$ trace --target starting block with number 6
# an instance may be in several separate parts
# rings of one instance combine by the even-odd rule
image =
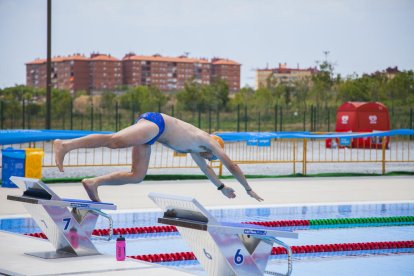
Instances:
[[[6,199],[23,203],[29,213],[56,249],[56,252],[42,252],[26,253],[26,254],[47,259],[95,255],[100,254],[94,245],[91,240],[92,232],[100,215],[108,219],[110,231],[109,240],[112,235],[113,224],[110,216],[100,210],[104,209],[111,210],[116,210],[116,205],[109,203],[105,203],[74,199],[62,199],[55,193],[44,183],[38,179],[11,176],[10,180],[16,184],[23,192],[23,196],[16,196],[8,195]]]
[[[205,269],[209,275],[262,275],[266,274],[279,275],[290,275],[292,271],[292,251],[288,245],[276,238],[298,238],[298,234],[290,231],[283,231],[261,226],[237,223],[219,222],[194,198],[154,193],[150,193],[149,196],[164,212],[163,217],[158,219],[159,224],[160,223],[176,226],[182,237],[192,249],[197,259]],[[288,271],[284,273],[265,271],[274,242],[286,248],[288,255]]]

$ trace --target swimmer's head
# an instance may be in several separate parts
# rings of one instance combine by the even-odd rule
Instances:
[[[218,143],[223,150],[224,148],[224,142],[222,138],[216,135],[210,135],[217,143],[218,141]],[[218,160],[218,158],[214,155],[212,154],[210,161],[211,160]]]
[[[216,135],[210,135],[212,139],[213,138],[216,142],[217,141],[221,147],[222,148],[224,149],[224,142],[222,138]]]

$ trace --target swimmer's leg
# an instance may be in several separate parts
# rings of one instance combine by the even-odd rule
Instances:
[[[144,144],[145,145],[134,146],[132,149],[132,163],[131,172],[116,172],[109,174],[93,178],[87,179],[82,180],[82,183],[89,196],[91,200],[96,201],[100,201],[97,190],[99,186],[104,185],[121,185],[131,183],[139,183],[144,179],[148,169],[151,152],[151,146]]]
[[[108,145],[112,138],[113,134],[92,134],[80,138],[65,140],[56,139],[53,143],[53,148],[55,155],[55,162],[60,171],[63,172],[63,163],[65,155],[70,151],[79,148],[94,148]]]
[[[147,143],[157,135],[159,130],[157,125],[151,122],[145,120],[141,120],[137,123],[119,131],[119,132],[112,134],[93,134],[74,139],[66,140],[55,140],[53,145],[55,154],[55,161],[60,171],[63,171],[63,163],[66,153],[72,150],[80,148],[89,148],[106,147],[114,149],[130,147]]]

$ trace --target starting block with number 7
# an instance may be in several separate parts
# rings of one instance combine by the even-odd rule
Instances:
[[[192,249],[197,259],[208,273],[208,275],[262,275],[266,274],[279,275],[290,275],[292,271],[292,251],[288,245],[276,238],[298,238],[298,234],[290,231],[283,231],[261,226],[237,223],[220,222],[215,219],[197,200],[193,198],[155,193],[150,193],[149,196],[164,212],[163,217],[158,219],[159,223],[176,226],[182,237]],[[286,273],[265,271],[274,242],[286,248],[288,255],[288,269]]]
[[[72,199],[62,199],[55,193],[44,183],[38,179],[11,176],[10,180],[16,184],[23,192],[23,196],[16,196],[8,195],[6,199],[23,203],[29,213],[56,249],[56,252],[42,252],[26,253],[26,254],[47,259],[51,259],[82,256],[87,256],[100,254],[92,242],[91,237],[99,216],[105,217],[109,222],[110,234],[108,240],[112,235],[113,225],[112,218],[100,210],[104,209],[111,210],[116,210],[116,205],[109,203],[96,202],[84,200]]]

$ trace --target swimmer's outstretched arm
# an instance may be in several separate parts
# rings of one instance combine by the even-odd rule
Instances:
[[[255,193],[248,183],[243,173],[238,165],[231,160],[225,152],[221,149],[215,150],[213,148],[213,153],[218,157],[223,164],[245,189],[248,195],[249,195],[259,201],[259,202],[264,200],[263,199]]]
[[[238,165],[233,162],[225,153],[223,150],[219,149],[217,151],[213,149],[213,152],[222,162],[226,167],[244,188],[249,195],[259,201],[263,201],[263,199],[255,193],[247,182],[247,181]],[[192,157],[200,168],[213,183],[218,187],[221,185],[224,185],[218,178],[213,169],[208,165],[203,157],[196,153],[192,153]],[[223,190],[229,187],[224,186],[222,192],[227,196]],[[234,194],[234,190],[232,188],[233,192]],[[235,193],[234,196],[235,198]]]
[[[207,164],[204,158],[199,155],[201,154],[195,153],[191,153],[191,155],[193,159],[203,172],[209,179],[217,188],[224,186],[220,190],[223,194],[229,198],[235,198],[236,196],[234,190],[234,189],[225,186],[219,179],[212,168]]]

